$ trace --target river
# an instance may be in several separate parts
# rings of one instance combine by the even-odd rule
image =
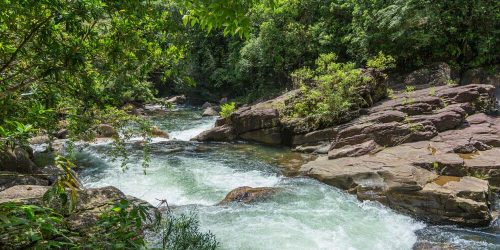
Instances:
[[[411,249],[416,244],[430,243],[435,246],[450,246],[462,249],[500,249],[500,227],[499,222],[485,229],[465,229],[452,226],[431,226],[408,216],[397,213],[375,202],[361,202],[345,192],[309,178],[296,176],[298,167],[310,156],[290,152],[287,148],[278,148],[246,143],[198,143],[188,141],[194,136],[214,125],[214,118],[202,117],[199,109],[184,107],[170,112],[166,116],[153,119],[154,123],[162,129],[170,132],[172,139],[155,139],[151,146],[151,159],[145,175],[142,165],[142,146],[138,142],[128,144],[127,148],[130,155],[126,171],[122,168],[120,162],[113,162],[109,154],[110,145],[105,143],[93,144],[78,154],[77,163],[83,168],[79,172],[82,181],[86,187],[116,186],[126,194],[135,196],[156,205],[163,198],[173,207],[173,213],[187,213],[193,211],[198,214],[202,230],[212,232],[221,244],[222,249]],[[238,204],[227,206],[215,206],[230,190],[241,186],[264,187],[279,187],[280,191],[270,199],[250,205]]]

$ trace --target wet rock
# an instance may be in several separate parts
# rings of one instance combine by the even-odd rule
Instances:
[[[274,109],[254,109],[248,108],[246,109],[239,110],[230,116],[230,122],[238,134],[261,129],[266,129],[276,127],[278,127],[280,123],[278,110]]]
[[[118,134],[114,127],[108,124],[99,124],[97,128],[97,137],[100,138],[105,138],[112,137]]]
[[[201,106],[203,110],[204,109],[214,106],[210,103],[210,102],[206,102]]]
[[[155,126],[154,125],[151,129],[151,134],[156,137],[160,137],[168,139],[169,138],[170,138],[169,134],[165,131],[162,130]]]
[[[279,127],[273,127],[275,128],[262,129],[246,132],[239,135],[239,138],[249,141],[254,141],[271,145],[280,145],[282,141],[282,135]]]
[[[202,114],[203,117],[208,116],[218,116],[219,114],[219,112],[213,107],[209,107],[207,108],[206,108]]]
[[[187,102],[187,99],[185,95],[180,95],[172,97],[168,99],[167,98],[167,102],[174,104],[183,104]]]
[[[215,127],[209,130],[205,131],[190,140],[197,141],[233,141],[235,138],[236,140],[235,135],[231,126],[223,125],[225,126]]]
[[[226,197],[217,205],[226,205],[235,202],[246,203],[246,204],[255,202],[269,197],[276,192],[276,188],[268,187],[259,187],[255,188],[244,186],[245,187],[240,187],[233,190],[226,195]]]

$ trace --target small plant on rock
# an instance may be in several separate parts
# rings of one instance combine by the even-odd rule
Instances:
[[[235,102],[229,102],[231,103],[226,103],[221,106],[221,110],[220,113],[219,113],[222,118],[226,118],[230,117],[231,114],[235,111],[236,107],[236,106]]]

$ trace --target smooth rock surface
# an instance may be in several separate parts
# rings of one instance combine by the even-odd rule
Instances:
[[[276,188],[268,187],[259,187],[255,188],[244,186],[245,187],[240,187],[233,190],[229,192],[226,196],[218,205],[226,205],[233,202],[246,203],[246,204],[250,203],[267,198],[268,197],[276,192]]]

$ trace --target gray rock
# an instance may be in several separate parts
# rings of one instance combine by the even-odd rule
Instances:
[[[112,137],[118,134],[114,127],[108,124],[99,124],[97,128],[97,137],[100,138],[105,138]]]
[[[213,107],[207,107],[202,114],[203,117],[210,116],[218,116],[219,114],[219,112]]]

